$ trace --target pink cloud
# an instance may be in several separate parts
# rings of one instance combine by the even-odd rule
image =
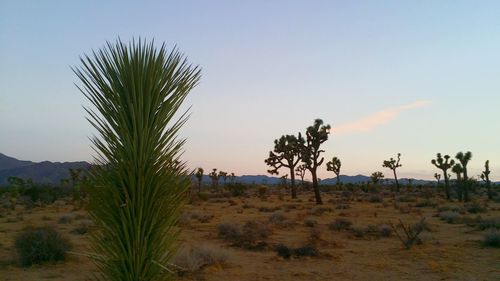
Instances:
[[[365,132],[370,131],[375,128],[387,123],[393,120],[400,114],[404,111],[416,108],[427,106],[433,102],[426,100],[420,100],[422,101],[417,101],[410,104],[403,105],[396,107],[387,108],[383,110],[374,113],[368,116],[361,119],[338,126],[333,128],[333,132],[336,134],[344,134],[360,132]]]

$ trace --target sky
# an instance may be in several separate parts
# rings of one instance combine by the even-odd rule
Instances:
[[[74,85],[80,83],[70,68],[81,64],[78,57],[103,47],[106,41],[129,40],[140,37],[166,43],[169,48],[176,46],[188,57],[189,62],[202,68],[202,79],[185,102],[183,110],[190,108],[191,117],[180,133],[187,141],[183,158],[190,168],[202,167],[207,171],[213,168],[238,174],[266,174],[265,158],[273,147],[273,141],[282,135],[303,132],[317,117],[333,127],[328,141],[323,144],[325,161],[337,155],[342,161],[341,173],[349,175],[366,174],[381,170],[389,178],[391,172],[382,166],[382,161],[401,153],[400,177],[431,179],[438,170],[429,163],[438,152],[454,156],[458,151],[470,151],[474,154],[469,166],[469,175],[479,175],[486,160],[490,160],[491,178],[500,181],[500,124],[497,120],[500,101],[500,1],[140,1],[0,1],[0,152],[22,160],[45,161],[91,161],[93,153],[88,139],[96,131],[86,122],[83,107],[89,104]],[[318,173],[320,178],[334,177],[323,166]]]

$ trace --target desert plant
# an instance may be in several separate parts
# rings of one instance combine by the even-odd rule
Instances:
[[[489,229],[484,236],[482,242],[483,246],[487,247],[491,247],[500,248],[500,231],[499,231],[496,229]]]
[[[485,163],[485,170],[481,172],[480,178],[485,182],[487,189],[487,191],[488,199],[491,200],[493,199],[493,195],[491,187],[491,182],[489,178],[489,176],[491,172],[489,168],[489,161],[488,159]]]
[[[226,263],[229,257],[228,251],[215,245],[209,244],[203,244],[199,246],[192,246],[181,249],[175,257],[173,261],[174,264],[189,272],[195,272],[200,270],[207,266],[216,265],[220,265]]]
[[[336,219],[328,225],[328,227],[330,230],[334,230],[338,231],[343,230],[347,230],[351,228],[352,222],[346,219],[342,218],[338,218]]]
[[[196,171],[195,176],[197,178],[198,184],[198,193],[202,192],[201,191],[202,181],[204,173],[204,172],[203,168],[199,167]]]
[[[176,121],[177,112],[188,93],[200,80],[200,68],[191,66],[177,48],[168,53],[164,44],[158,50],[152,42],[147,43],[140,39],[127,44],[118,40],[116,44],[108,43],[105,48],[94,52],[92,56],[85,55],[81,59],[82,67],[73,69],[83,85],[79,89],[96,109],[86,108],[90,122],[100,134],[92,139],[97,154],[95,167],[89,174],[93,184],[88,191],[90,196],[89,213],[99,231],[91,236],[95,253],[93,257],[99,271],[98,278],[109,280],[164,280],[170,277],[164,272],[175,251],[175,243],[178,231],[175,226],[191,180],[184,163],[179,160],[184,141],[177,138],[177,134],[187,118],[185,113]]]
[[[398,153],[397,158],[397,160],[391,157],[390,160],[384,160],[382,166],[388,168],[392,170],[394,177],[396,185],[396,191],[399,192],[400,190],[400,188],[396,172],[396,169],[402,166],[402,164],[400,164],[400,161],[401,153]]]
[[[333,171],[336,176],[336,184],[339,185],[340,183],[340,174],[341,162],[339,158],[335,157],[333,157],[332,160],[326,163],[327,171]]]
[[[455,156],[457,160],[458,159],[461,165],[461,172],[463,176],[460,182],[462,188],[463,194],[463,199],[466,203],[470,200],[469,195],[469,188],[470,182],[468,181],[467,166],[468,162],[471,160],[472,156],[471,152],[465,152],[467,153],[460,152]]]
[[[490,228],[494,228],[500,230],[500,217],[494,217],[496,218],[481,219],[478,223],[477,228],[481,230],[485,230]]]
[[[58,232],[53,227],[43,227],[39,228],[27,228],[15,238],[15,246],[20,262],[22,266],[30,266],[34,264],[39,264],[47,262],[51,262],[64,261],[66,256],[67,251],[71,248],[71,244]]]
[[[444,155],[446,156],[442,157],[441,153],[437,153],[437,158],[431,160],[431,163],[443,171],[444,178],[445,184],[445,189],[446,197],[449,201],[450,197],[449,182],[448,169],[452,168],[455,163],[455,161],[448,155]],[[438,180],[438,185],[439,183],[439,178]]]
[[[315,227],[313,226],[317,225],[317,221],[314,219],[310,218],[306,218],[304,221],[304,226],[309,227]]]
[[[278,255],[279,256],[285,258],[283,259],[288,259],[293,256],[294,257],[315,257],[320,255],[320,253],[318,249],[313,246],[309,245],[304,246],[296,248],[291,248],[282,244],[278,244],[274,249]]]
[[[218,186],[219,179],[219,175],[216,168],[213,168],[212,172],[208,174],[208,175],[212,181],[212,188],[216,189]]]
[[[301,179],[301,186],[303,189],[304,185],[304,181],[305,173],[307,169],[305,165],[304,164],[297,166],[296,169],[295,168],[296,173],[295,175],[300,177]]]
[[[441,174],[435,173],[434,176],[435,179],[436,177],[437,183],[438,187],[439,186],[441,177]]]
[[[228,175],[228,173],[223,171],[219,171],[218,175],[219,179],[222,178],[223,182],[224,187],[226,184],[227,179]]]
[[[379,171],[376,171],[371,174],[370,178],[373,184],[377,185],[384,177],[383,173]]]
[[[419,236],[425,229],[426,231],[425,217],[415,224],[410,226],[406,226],[400,219],[398,227],[403,230],[403,234],[400,234],[397,227],[393,224],[390,224],[394,232],[400,240],[406,249],[410,249],[413,245],[417,244],[421,244],[422,242]]]
[[[273,169],[268,170],[269,173],[279,175],[279,169],[283,167],[289,169],[290,173],[291,195],[293,199],[297,197],[295,182],[295,168],[300,160],[300,146],[303,141],[300,136],[300,134],[298,138],[293,135],[284,135],[274,141],[274,147],[273,151],[269,151],[269,156],[264,162]]]
[[[319,186],[317,174],[317,168],[323,164],[324,158],[319,156],[325,151],[320,149],[321,144],[328,140],[328,136],[330,132],[331,126],[329,125],[323,125],[323,120],[319,119],[316,119],[313,126],[309,126],[306,131],[306,137],[305,142],[301,144],[301,156],[302,160],[311,174],[312,178],[312,185],[314,190],[315,196],[316,204],[323,204],[322,201]],[[301,136],[299,133],[299,140],[302,140]]]

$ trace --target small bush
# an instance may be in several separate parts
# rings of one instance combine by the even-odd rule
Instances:
[[[218,236],[224,240],[233,241],[239,240],[241,236],[242,235],[241,230],[237,224],[230,222],[225,222],[218,225]]]
[[[284,227],[290,225],[290,222],[286,216],[281,211],[277,211],[270,215],[269,220],[270,223],[275,225]]]
[[[304,257],[302,256],[314,257],[319,256],[320,253],[318,249],[313,246],[309,245],[297,248],[291,248],[282,244],[280,244],[275,247],[275,251],[277,252],[278,256],[285,258],[283,259],[288,259],[293,256],[296,257]]]
[[[306,218],[304,221],[304,225],[307,227],[315,227],[313,226],[317,225],[317,221],[311,218]]]
[[[445,221],[448,223],[457,223],[460,221],[461,217],[459,213],[452,211],[446,211],[439,213],[439,215],[440,219]]]
[[[368,199],[369,202],[374,203],[382,203],[383,201],[383,196],[379,194],[371,194]]]
[[[500,248],[500,232],[496,229],[491,229],[487,231],[483,238],[482,244],[486,247],[491,247]]]
[[[19,260],[22,266],[30,266],[34,264],[41,264],[47,262],[65,261],[66,253],[71,247],[69,241],[62,237],[54,228],[48,227],[42,227],[40,228],[26,228],[15,240],[15,247],[19,257]]]
[[[310,210],[310,214],[316,216],[320,216],[324,213],[326,212],[330,212],[332,211],[331,208],[319,207],[314,207]]]
[[[477,202],[473,202],[471,203],[466,205],[465,207],[467,211],[467,212],[472,213],[483,213],[487,212],[487,208],[483,206]]]
[[[92,222],[87,220],[83,221],[81,221],[79,225],[74,229],[70,233],[82,235],[86,234],[89,230],[89,229],[92,224]]]
[[[61,224],[67,224],[71,223],[74,219],[74,215],[70,214],[65,214],[61,216],[58,221],[60,225]]]
[[[393,230],[391,226],[387,224],[382,224],[378,226],[378,232],[381,237],[388,237],[392,235],[392,232]]]
[[[350,228],[352,224],[353,223],[348,220],[343,218],[340,218],[336,219],[332,222],[328,226],[330,230],[334,230],[338,231],[345,230],[351,229]]]
[[[207,266],[224,264],[228,259],[228,253],[225,249],[218,247],[214,245],[205,244],[198,247],[193,247],[181,249],[174,259],[174,264],[175,264],[190,272],[195,272],[200,270]]]
[[[348,204],[337,204],[335,208],[336,209],[342,209],[340,210],[349,209],[350,207],[350,205]]]
[[[480,230],[484,230],[492,228],[496,229],[500,229],[500,217],[496,217],[496,218],[483,219],[479,221],[478,225],[477,226]]]

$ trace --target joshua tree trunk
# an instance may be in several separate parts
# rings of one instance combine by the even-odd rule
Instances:
[[[398,193],[400,190],[400,188],[398,180],[395,169],[393,169],[394,179],[395,177],[396,189]]]
[[[450,200],[449,182],[449,179],[446,171],[444,171],[445,188],[445,191],[447,200]]]
[[[337,174],[336,181],[336,185],[339,185],[340,183],[340,174]]]
[[[291,188],[292,198],[295,199],[297,198],[297,193],[296,189],[295,180],[294,167],[292,167],[291,169],[290,167],[290,172]]]
[[[323,204],[322,201],[320,193],[318,181],[316,173],[316,169],[315,168],[312,172],[311,170],[314,192],[315,194],[316,204],[320,205]]]

